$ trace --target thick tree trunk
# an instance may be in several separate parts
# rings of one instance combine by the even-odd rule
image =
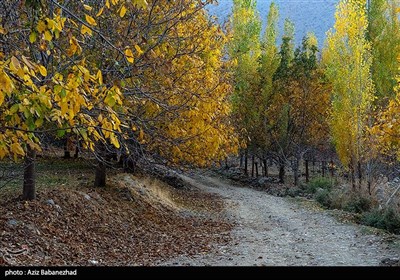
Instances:
[[[35,167],[36,151],[31,149],[28,145],[27,153],[25,158],[24,167],[24,173],[23,192],[22,199],[25,200],[34,200],[35,198],[35,186],[36,172]]]
[[[279,163],[279,183],[282,183],[282,185],[285,181],[284,176],[285,178],[285,166],[283,162],[281,160]]]
[[[99,161],[97,166],[96,169],[94,185],[94,187],[105,187],[106,185],[106,166],[103,161]]]
[[[322,168],[322,177],[325,177],[326,163],[327,162],[323,161],[321,162]]]
[[[243,152],[240,152],[240,162],[239,167],[242,168],[243,166]]]
[[[248,152],[249,151],[245,150],[244,161],[244,166],[245,164],[244,169],[245,175],[248,176]]]
[[[335,172],[334,167],[334,163],[332,159],[330,162],[330,166],[331,176],[334,177],[334,170]]]
[[[309,181],[309,161],[307,160],[305,160],[305,175],[306,183],[310,182]]]

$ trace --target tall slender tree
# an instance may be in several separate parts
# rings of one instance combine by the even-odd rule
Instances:
[[[330,123],[332,137],[339,157],[343,165],[350,170],[352,184],[355,189],[355,168],[360,165],[363,159],[365,144],[364,140],[365,131],[368,126],[367,119],[368,114],[371,108],[371,104],[374,98],[374,88],[371,75],[372,60],[371,45],[366,38],[368,22],[366,10],[366,0],[341,0],[338,5],[335,16],[336,20],[334,27],[327,33],[327,37],[323,54],[323,58],[326,68],[326,74],[332,85],[332,111]]]
[[[269,10],[265,32],[261,44],[261,55],[259,61],[259,97],[260,101],[255,109],[259,110],[259,118],[257,127],[259,132],[255,140],[261,151],[264,162],[270,145],[270,139],[267,132],[271,129],[268,112],[268,108],[271,103],[271,99],[273,92],[273,78],[275,73],[278,68],[280,61],[279,51],[277,45],[278,27],[279,11],[277,5],[273,2],[272,2]]]
[[[368,19],[369,23],[368,28],[368,38],[371,42],[372,46],[373,61],[372,66],[372,76],[376,91],[377,98],[376,101],[377,105],[386,105],[390,98],[394,97],[394,87],[396,83],[396,76],[399,63],[396,58],[400,50],[400,1],[396,0],[374,0],[370,2],[368,12]]]
[[[257,103],[259,79],[258,72],[258,62],[261,52],[260,36],[261,28],[261,21],[256,6],[256,0],[234,0],[233,11],[231,19],[232,37],[229,47],[229,56],[235,63],[233,70],[233,75],[235,87],[232,99],[233,107],[233,113],[235,117],[237,126],[242,146],[249,146],[252,140],[257,133],[256,120],[259,119],[258,111],[254,109]]]

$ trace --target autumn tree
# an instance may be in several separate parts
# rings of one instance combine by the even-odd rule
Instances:
[[[302,46],[296,50],[291,70],[291,75],[289,81],[288,80],[290,93],[288,101],[290,105],[290,119],[291,143],[290,150],[294,158],[293,167],[294,183],[298,186],[299,166],[304,154],[312,147],[319,149],[326,146],[328,133],[328,127],[327,123],[329,108],[329,83],[325,81],[325,77],[318,60],[318,42],[314,34],[310,33],[303,38]]]
[[[399,66],[395,88],[394,86],[395,97],[390,100],[387,108],[380,113],[375,124],[370,131],[373,137],[377,139],[377,143],[379,146],[379,151],[384,154],[392,156],[395,155],[399,160],[400,156],[400,132],[399,128],[400,114],[400,68]],[[397,59],[400,63],[400,54]]]
[[[236,119],[237,129],[240,133],[240,139],[243,145],[250,143],[254,135],[258,134],[255,123],[259,118],[257,110],[254,109],[257,103],[258,89],[258,61],[261,51],[260,41],[261,21],[256,8],[256,0],[234,0],[233,11],[231,19],[231,28],[232,38],[229,45],[229,55],[231,60],[235,61],[235,66],[233,69],[233,76],[235,87],[232,99],[234,114]],[[247,164],[245,164],[246,171],[247,173]]]
[[[118,135],[120,131],[120,121],[116,112],[122,106],[122,93],[117,85],[103,83],[103,74],[99,68],[88,59],[82,56],[82,49],[96,37],[105,41],[104,48],[117,48],[103,37],[105,36],[95,29],[96,23],[94,12],[90,6],[79,3],[81,14],[73,13],[57,1],[42,2],[38,1],[2,1],[1,31],[3,43],[1,53],[1,75],[2,85],[0,106],[1,114],[1,157],[10,156],[14,158],[25,157],[25,167],[23,199],[34,199],[35,194],[34,167],[35,153],[41,149],[40,134],[50,131],[56,131],[60,134],[71,132],[81,137],[85,148],[94,151],[96,142],[108,142],[117,147],[119,146]],[[107,0],[103,9],[121,9],[123,4],[115,0],[111,5]],[[129,63],[129,58],[124,55],[121,59],[124,63]],[[120,53],[124,54],[124,49],[117,49]],[[96,10],[97,16],[102,13]]]
[[[137,63],[136,76],[124,80],[126,84],[124,90],[132,93],[127,99],[129,114],[136,119],[140,119],[139,128],[142,132],[139,136],[139,140],[149,152],[171,164],[178,164],[204,166],[224,158],[229,154],[236,153],[237,145],[237,138],[229,119],[231,108],[229,100],[232,89],[230,83],[230,62],[225,60],[225,45],[229,40],[217,23],[209,19],[204,7],[205,3],[185,0],[177,3],[169,1],[158,1],[152,3],[152,15],[151,22],[146,22],[148,17],[144,16],[142,26],[155,26],[146,31],[146,43],[143,47],[144,54]],[[163,35],[163,41],[158,39]]]
[[[271,143],[270,151],[273,151],[279,170],[279,180],[282,184],[284,182],[286,161],[289,156],[288,154],[291,141],[288,131],[290,119],[290,107],[287,102],[289,98],[290,92],[287,82],[291,75],[290,72],[294,56],[294,25],[289,19],[285,19],[284,32],[280,49],[280,63],[273,76],[273,92],[270,105],[268,109],[270,130],[269,131],[269,135]]]
[[[318,43],[315,35],[311,33],[304,37],[301,48],[299,46],[293,54],[291,50],[290,40],[283,40],[281,51],[281,63],[275,75],[274,86],[274,90],[268,112],[271,127],[268,135],[270,139],[271,143],[269,150],[275,157],[279,167],[279,177],[281,182],[284,182],[285,171],[285,167],[290,158],[294,158],[292,167],[295,185],[299,184],[299,165],[303,156],[310,147],[317,147],[326,141],[327,133],[326,126],[329,98],[327,92],[328,86],[324,79],[323,73],[319,67],[317,56],[318,52]],[[288,34],[293,34],[293,32],[288,32]]]
[[[373,59],[371,71],[377,97],[376,102],[378,105],[385,106],[389,100],[395,96],[394,92],[394,88],[396,84],[396,76],[399,65],[399,63],[396,58],[400,50],[400,2],[397,0],[372,0],[368,10],[368,30],[367,34],[372,46],[372,51]]]
[[[323,59],[326,69],[326,74],[332,85],[332,110],[330,124],[331,132],[338,156],[344,166],[350,170],[352,186],[355,187],[355,168],[358,167],[359,175],[361,177],[361,167],[362,161],[365,161],[364,154],[364,150],[366,146],[364,135],[368,125],[367,118],[371,108],[371,103],[374,98],[374,88],[371,76],[372,57],[371,52],[371,44],[366,40],[366,35],[368,23],[366,11],[366,1],[360,0],[343,0],[337,5],[337,10],[335,15],[336,21],[333,29],[328,32],[323,55]]]
[[[0,140],[0,157],[26,157],[26,194],[23,199],[34,199],[34,154],[41,149],[40,134],[55,132],[61,137],[68,133],[76,134],[81,140],[84,148],[92,151],[98,162],[95,185],[104,186],[107,153],[116,151],[129,155],[146,152],[174,163],[182,162],[202,165],[210,163],[213,158],[223,157],[226,153],[235,151],[235,136],[228,119],[230,109],[226,102],[229,76],[222,58],[226,38],[215,23],[209,22],[203,8],[209,1],[182,0],[177,2],[154,0],[147,5],[146,1],[114,1],[58,2],[27,1],[21,4],[17,0],[2,1],[4,14],[1,18],[0,29],[3,43],[1,53],[0,128],[2,132]],[[203,142],[208,145],[209,154],[202,147]]]
[[[265,32],[261,44],[261,55],[259,59],[259,101],[256,108],[253,109],[258,111],[258,122],[257,120],[258,133],[253,140],[261,151],[264,163],[264,167],[265,169],[267,164],[266,160],[270,143],[270,139],[268,135],[270,129],[271,129],[268,112],[268,108],[270,105],[273,92],[273,78],[277,69],[278,69],[280,62],[280,57],[277,45],[279,12],[278,8],[273,1],[270,5]]]

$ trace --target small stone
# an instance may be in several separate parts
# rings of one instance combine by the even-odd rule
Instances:
[[[96,200],[100,200],[101,198],[101,197],[98,193],[94,192],[92,192],[91,194],[90,192],[90,197],[96,199]]]
[[[89,260],[88,262],[94,265],[97,265],[99,262],[95,260]]]
[[[55,203],[53,199],[48,199],[47,201],[46,199],[46,204],[51,205],[53,205],[54,207]]]
[[[10,226],[16,226],[18,224],[17,220],[13,219],[11,219],[6,223]]]
[[[84,197],[85,199],[90,200],[92,198],[87,194],[85,194]]]

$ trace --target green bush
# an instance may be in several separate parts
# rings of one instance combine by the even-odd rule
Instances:
[[[312,194],[316,193],[318,189],[330,189],[331,187],[331,181],[329,178],[323,177],[317,177],[312,179],[311,179],[307,186],[307,192],[311,193]]]
[[[329,189],[323,189],[321,188],[317,190],[314,197],[318,203],[319,202],[322,205],[330,209],[332,202],[331,194]]]
[[[381,210],[375,209],[369,212],[364,213],[361,218],[361,222],[362,224],[378,228],[383,229],[396,234],[400,234],[400,214],[390,207],[389,209]]]
[[[300,195],[302,193],[300,188],[296,187],[290,187],[292,188],[288,188],[286,191],[286,195],[290,196],[291,197],[296,197]]]
[[[362,213],[370,210],[372,205],[372,203],[371,199],[365,196],[361,195],[351,195],[347,201],[344,206],[344,210],[350,212],[358,213]]]

